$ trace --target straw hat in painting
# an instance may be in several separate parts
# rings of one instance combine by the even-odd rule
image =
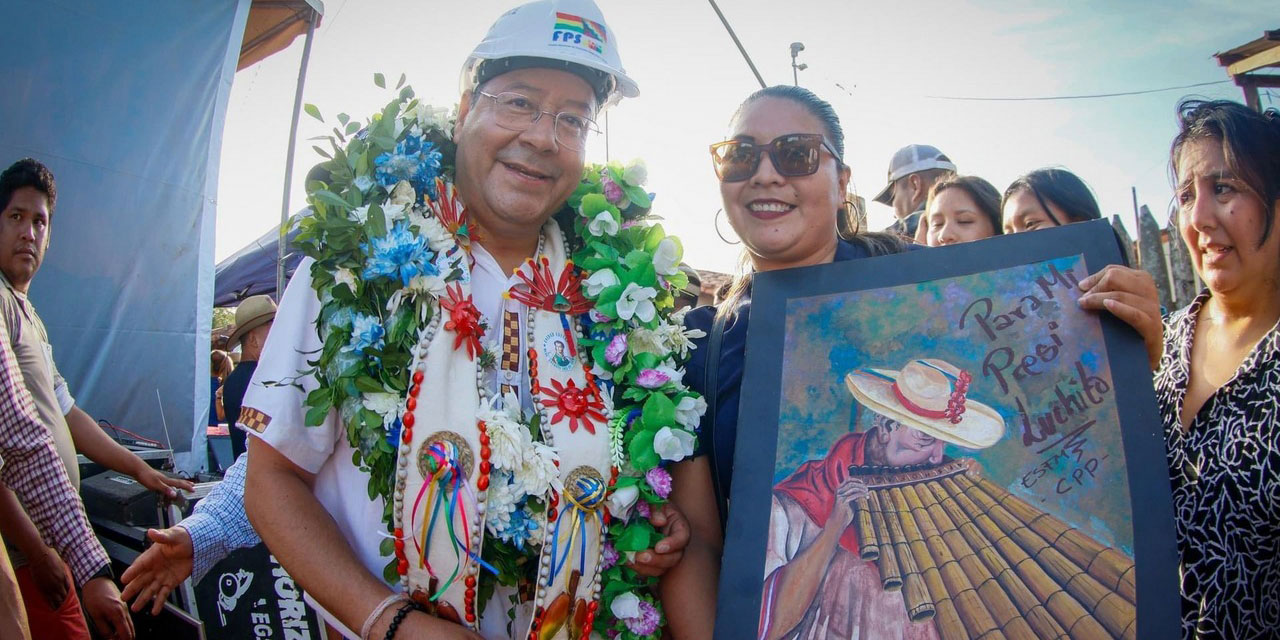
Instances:
[[[909,362],[899,371],[867,368],[853,371],[846,376],[846,385],[856,399],[869,409],[907,426],[914,428],[946,442],[970,449],[984,449],[998,442],[1005,432],[1004,420],[996,410],[967,396],[971,375],[946,361],[935,359],[917,359]]]

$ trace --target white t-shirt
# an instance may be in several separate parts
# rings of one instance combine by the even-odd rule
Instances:
[[[347,441],[346,431],[334,409],[320,426],[305,427],[305,396],[318,386],[313,375],[298,376],[312,367],[306,361],[315,359],[322,347],[315,323],[322,305],[312,285],[311,266],[314,261],[309,258],[299,264],[282,297],[272,327],[242,405],[241,421],[237,425],[253,436],[258,437],[300,467],[315,475],[314,495],[333,518],[357,557],[370,573],[380,578],[391,557],[380,554],[380,542],[389,535],[382,521],[383,499],[368,499],[368,475],[352,464],[353,449]],[[475,263],[471,272],[473,302],[487,322],[486,345],[499,335],[502,310],[516,310],[520,315],[520,337],[524,341],[524,306],[501,295],[520,280],[504,272],[490,254],[477,244],[471,245]],[[484,622],[502,623],[502,629],[481,628],[482,634],[494,638],[507,638],[505,615],[486,615]],[[330,624],[350,638],[359,638],[308,596],[307,600]],[[519,374],[522,404],[531,407],[525,373],[525,349],[522,344]],[[490,378],[490,385],[496,388],[497,379]],[[401,589],[398,582],[390,587]]]

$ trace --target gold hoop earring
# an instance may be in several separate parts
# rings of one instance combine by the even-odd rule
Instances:
[[[860,218],[856,210],[855,204],[852,200],[846,199],[843,204],[845,205],[845,214],[850,221],[850,225],[852,228],[852,234],[856,235],[861,231],[860,226]]]
[[[719,228],[719,221],[720,215],[723,211],[722,208],[718,209],[713,219],[713,226],[717,234],[722,241],[731,246],[741,244],[741,240],[737,241],[730,241],[724,236]]]

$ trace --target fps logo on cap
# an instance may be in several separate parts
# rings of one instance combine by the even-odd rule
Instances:
[[[602,24],[572,14],[561,12],[556,12],[556,21],[553,28],[552,43],[577,44],[597,54],[603,54],[602,42],[607,42],[607,30]]]

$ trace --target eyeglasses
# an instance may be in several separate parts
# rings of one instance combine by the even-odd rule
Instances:
[[[787,134],[778,137],[766,144],[758,144],[742,140],[729,140],[711,145],[710,149],[716,174],[722,182],[736,182],[748,180],[756,173],[762,154],[767,152],[777,172],[784,177],[796,177],[814,174],[820,165],[821,150],[825,148],[840,164],[841,158],[821,134]]]
[[[555,139],[558,144],[573,150],[583,150],[590,134],[598,131],[595,122],[585,115],[565,111],[554,113],[542,109],[540,104],[519,93],[505,92],[494,95],[478,90],[479,95],[493,100],[496,108],[496,120],[498,125],[512,131],[526,131],[537,122],[545,114],[553,117]]]

